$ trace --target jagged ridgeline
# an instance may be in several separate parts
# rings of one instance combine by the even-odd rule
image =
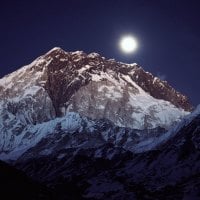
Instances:
[[[88,55],[83,52],[66,52],[59,48],[54,48],[46,54],[38,58],[32,63],[7,76],[0,80],[0,95],[1,105],[10,113],[17,117],[24,123],[36,124],[39,122],[44,122],[54,118],[63,116],[68,112],[77,112],[85,116],[95,119],[107,118],[117,125],[126,127],[143,129],[146,128],[154,128],[158,126],[167,128],[186,114],[192,109],[187,97],[174,90],[166,81],[162,81],[158,78],[149,73],[144,71],[141,67],[136,64],[126,64],[118,62],[112,59],[107,60],[96,53],[92,53]]]
[[[0,159],[10,163],[27,174],[29,179],[20,171],[15,184],[27,185],[27,189],[24,195],[30,194],[34,199],[123,199],[129,200],[138,199],[199,199],[200,178],[199,143],[200,106],[191,115],[192,107],[187,97],[174,89],[166,82],[145,71],[136,63],[128,64],[118,62],[113,59],[106,59],[95,53],[87,54],[81,51],[73,52],[66,52],[60,48],[54,48],[28,65],[0,79]],[[16,170],[2,163],[3,169],[9,171],[4,178],[10,177],[10,171]],[[11,191],[18,191],[15,187],[11,187]],[[4,188],[10,188],[9,184]],[[30,179],[34,179],[33,183]]]
[[[30,64],[0,79],[0,132],[0,144],[1,152],[7,157],[10,152],[15,152],[20,155],[33,145],[37,144],[40,140],[55,129],[60,126],[62,119],[57,119],[64,117],[69,113],[78,113],[73,115],[75,119],[71,119],[72,114],[69,114],[71,126],[82,117],[88,117],[88,120],[108,120],[116,126],[142,130],[159,128],[168,129],[179,121],[191,111],[192,107],[186,97],[172,88],[166,81],[163,81],[149,73],[144,71],[141,67],[136,64],[127,64],[118,62],[113,59],[108,60],[96,53],[87,54],[81,51],[73,52],[66,52],[60,48],[55,48],[43,55],[39,57]],[[77,119],[75,118],[80,115]]]

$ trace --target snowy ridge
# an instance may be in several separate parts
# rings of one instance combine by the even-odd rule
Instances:
[[[65,187],[64,197],[68,197],[67,188],[71,197],[73,191],[80,194],[80,198],[106,199],[199,199],[199,195],[200,153],[199,137],[200,123],[200,105],[192,114],[188,115],[192,109],[187,97],[178,92],[167,83],[145,71],[135,63],[131,64],[120,63],[112,59],[108,60],[96,53],[87,54],[81,51],[71,52],[66,52],[60,48],[56,47],[30,64],[5,77],[0,80],[0,159],[12,163],[31,177],[40,182],[58,190],[59,197]]]
[[[180,108],[175,107],[174,105],[169,102],[162,100],[156,99],[150,95],[134,82],[129,75],[119,74],[116,80],[116,74],[111,69],[106,72],[100,72],[99,74],[95,74],[91,73],[91,80],[94,81],[83,87],[72,98],[69,108],[70,111],[78,112],[93,119],[107,118],[119,126],[123,127],[138,128],[136,129],[154,128],[159,126],[163,127],[167,129],[181,120],[185,115],[189,114],[189,113]],[[96,106],[89,114],[87,110],[91,103],[91,98],[93,102]],[[110,106],[112,109],[107,115],[105,110],[107,106],[108,100]],[[119,104],[117,102],[123,102],[123,106]],[[110,116],[110,112],[113,112],[113,116]],[[88,69],[92,66],[83,69]],[[119,110],[123,111],[120,114]],[[98,113],[96,115],[92,113]]]
[[[96,53],[86,54],[82,51],[70,52],[66,52],[58,47],[56,47],[38,58],[30,64],[0,79],[0,153],[5,157],[11,155],[19,155],[31,147],[35,145],[49,134],[53,136],[54,130],[58,128],[60,123],[71,113],[77,113],[81,116],[81,121],[85,121],[87,125],[90,121],[92,129],[95,129],[95,122],[102,119],[108,120],[111,127],[111,132],[117,127],[123,127],[120,131],[128,129],[131,133],[132,130],[138,129],[140,139],[137,139],[137,135],[134,130],[134,138],[129,134],[122,133],[112,134],[107,130],[99,133],[101,134],[94,138],[102,144],[101,138],[104,142],[114,139],[112,142],[118,145],[126,137],[123,147],[134,151],[132,144],[144,142],[146,136],[150,141],[147,129],[151,130],[160,127],[168,129],[178,123],[182,118],[188,114],[191,107],[186,97],[175,91],[172,87],[145,71],[135,63],[128,64],[117,62],[113,59],[108,60]],[[85,142],[82,146],[92,145],[95,141]],[[59,128],[64,132],[70,132],[69,126],[67,129]],[[94,132],[86,130],[81,124],[82,129],[91,134]],[[47,124],[52,130],[45,131]],[[83,116],[91,120],[82,120]],[[52,124],[57,124],[55,128]],[[72,141],[78,141],[73,138]],[[17,154],[13,152],[22,152]]]
[[[63,131],[67,131],[69,133],[74,131],[79,128],[80,128],[81,124],[81,119],[79,115],[75,113],[69,113],[65,116],[67,117],[60,118],[39,124],[35,125],[29,125],[23,129],[20,135],[15,135],[15,141],[14,139],[12,143],[13,132],[7,132],[6,135],[1,134],[1,149],[4,153],[0,154],[0,158],[4,160],[4,159],[8,160],[9,159],[15,159],[17,158],[30,148],[34,146],[49,134],[53,134],[53,132],[56,128],[57,125],[60,124]],[[6,145],[5,141],[9,142]]]
[[[185,126],[191,122],[193,118],[200,114],[200,105],[195,111],[195,112],[188,116],[177,126],[167,132],[161,129],[143,130],[144,131],[117,127],[110,122],[102,120],[98,120],[94,121],[85,117],[80,116],[78,113],[67,113],[65,117],[55,119],[47,122],[35,125],[30,125],[24,128],[20,135],[15,135],[15,140],[12,139],[13,135],[12,132],[7,132],[3,137],[0,144],[3,151],[0,155],[0,159],[5,160],[15,160],[25,153],[26,157],[31,157],[34,152],[37,151],[37,156],[48,155],[56,151],[57,148],[62,148],[66,149],[71,148],[96,148],[107,143],[112,143],[116,147],[122,147],[126,150],[129,150],[136,153],[140,153],[154,149],[159,145],[165,142],[175,135],[184,126]],[[65,138],[69,138],[65,142],[62,140]],[[10,141],[6,144],[5,141],[5,137],[7,137],[6,141]],[[97,157],[101,155],[98,153]],[[52,142],[56,139],[56,142]]]
[[[30,151],[32,155],[32,153],[37,152],[37,156],[50,154],[60,148],[66,149],[69,148],[95,148],[99,146],[103,145],[107,143],[111,143],[117,147],[122,147],[127,150],[133,150],[133,146],[138,143],[152,136],[156,137],[164,132],[164,129],[140,130],[136,130],[124,128],[117,127],[110,122],[103,120],[98,120],[94,121],[85,117],[80,116],[78,113],[74,113],[68,112],[64,117],[55,119],[50,121],[35,125],[22,126],[20,123],[4,134],[1,134],[0,142],[0,146],[1,150],[0,159],[5,160],[15,160],[23,154]],[[13,132],[17,127],[16,126],[21,127],[21,131],[19,135],[14,135]]]
[[[36,123],[35,118],[40,122],[55,118],[57,115],[61,116],[65,115],[68,111],[73,112],[77,112],[93,119],[107,118],[119,126],[141,129],[148,128],[153,128],[160,126],[167,129],[178,122],[182,118],[189,113],[182,108],[178,108],[168,101],[157,99],[152,96],[138,85],[133,79],[133,75],[137,74],[138,67],[136,63],[131,64],[117,63],[114,61],[107,61],[101,58],[99,54],[93,53],[87,55],[80,51],[68,53],[57,47],[44,54],[30,64],[7,76],[0,80],[0,84],[3,92],[0,96],[4,99],[4,108],[8,107],[16,111],[15,115],[23,115],[21,111],[16,109],[28,103],[31,104],[32,109],[27,111],[24,117],[28,123]],[[65,87],[70,89],[65,91],[60,89],[64,86],[59,84],[65,82]],[[42,108],[49,111],[46,113],[40,114]],[[86,64],[78,63],[86,59],[89,59]],[[112,109],[108,113],[107,108],[109,104]],[[91,98],[94,98],[91,113]],[[76,93],[76,89],[78,84],[80,88]],[[46,103],[48,100],[50,107],[48,108]],[[92,87],[95,87],[98,92],[96,93]],[[49,82],[53,80],[58,80],[55,82]],[[24,111],[28,108],[25,105]],[[70,61],[72,55],[73,62]],[[73,65],[78,65],[74,69]],[[62,100],[59,96],[64,97]],[[76,101],[80,98],[80,102]],[[60,68],[61,64],[64,67]],[[59,95],[54,97],[55,94]],[[71,99],[69,95],[71,93]]]
[[[165,143],[172,138],[177,135],[182,128],[187,126],[188,124],[192,122],[193,119],[199,115],[200,115],[200,105],[198,105],[196,109],[190,114],[184,117],[180,123],[179,123],[164,134],[163,134],[156,138],[154,137],[148,139],[134,146],[133,149],[134,152],[139,153],[156,149],[161,146],[161,145]]]
[[[112,197],[112,199],[134,199],[161,199],[199,199],[200,179],[199,180],[200,166],[200,162],[199,158],[200,154],[200,137],[199,133],[200,127],[200,107],[198,106],[194,113],[189,116],[176,128],[176,132],[170,137],[168,141],[157,149],[153,148],[149,148],[154,135],[155,140],[167,135],[161,130],[147,130],[143,131],[126,129],[112,126],[108,121],[97,120],[93,123],[87,131],[82,128],[78,131],[67,133],[68,137],[60,129],[58,137],[49,137],[41,142],[21,156],[16,163],[18,168],[23,170],[29,175],[44,183],[54,186],[58,184],[73,183],[79,175],[78,183],[84,185],[89,182],[82,193],[86,198],[105,199]],[[103,143],[100,135],[105,139]],[[71,148],[70,146],[68,142],[71,141]],[[133,189],[130,190],[130,184]],[[103,134],[95,134],[100,132]],[[86,124],[81,124],[87,127]],[[126,150],[131,150],[132,152]]]

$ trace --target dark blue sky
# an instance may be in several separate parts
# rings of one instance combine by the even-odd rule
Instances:
[[[82,50],[86,52],[97,52],[108,58],[114,58],[119,61],[131,63],[136,62],[141,65],[144,69],[156,75],[164,77],[173,87],[185,94],[188,95],[194,105],[200,103],[200,94],[199,90],[200,82],[200,67],[199,63],[200,57],[200,2],[197,0],[135,0],[64,0],[48,1],[42,0],[26,1],[24,0],[2,1],[0,7],[0,23],[1,27],[0,36],[0,65],[1,63],[0,77],[11,72],[24,65],[29,63],[34,59],[54,47],[59,46],[68,51]],[[139,41],[139,50],[130,56],[123,55],[118,48],[118,41],[121,36],[130,32],[137,37]]]

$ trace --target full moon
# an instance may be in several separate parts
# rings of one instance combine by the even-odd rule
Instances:
[[[138,45],[136,38],[135,38],[132,36],[125,36],[121,38],[119,45],[120,45],[120,49],[125,53],[129,54],[132,53],[137,49]]]

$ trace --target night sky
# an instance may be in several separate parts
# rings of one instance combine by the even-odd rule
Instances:
[[[118,61],[131,63],[136,62],[146,70],[166,80],[176,89],[187,95],[195,106],[200,102],[200,94],[199,90],[200,82],[200,11],[200,1],[188,0],[128,0],[66,0],[61,1],[57,0],[51,1],[40,0],[28,1],[16,0],[8,1],[1,1],[0,8],[0,66],[1,64],[0,77],[1,77],[32,61],[37,57],[45,53],[53,47],[58,46],[67,51],[83,50],[87,53],[96,52],[107,58],[114,58]],[[119,50],[118,45],[119,38],[125,34],[132,34],[139,40],[139,49],[134,53],[129,55],[125,55]]]

